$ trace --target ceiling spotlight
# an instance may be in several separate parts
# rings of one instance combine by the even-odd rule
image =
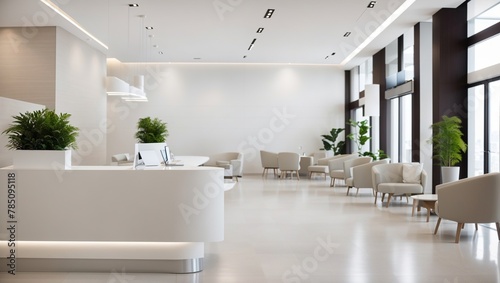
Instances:
[[[330,55],[333,56],[337,53],[334,52]]]
[[[352,32],[347,32],[342,36],[347,37],[349,37],[351,33]]]
[[[268,9],[265,14],[264,17],[265,18],[271,18],[275,10],[276,9]]]
[[[139,7],[139,4],[135,3],[132,3],[127,5],[130,7]]]
[[[329,58],[328,54],[324,59],[328,59]]]
[[[145,28],[148,30],[152,30],[154,28],[151,26],[146,26]]]
[[[244,59],[248,57],[246,56],[245,54],[243,57]]]
[[[259,29],[258,27],[257,33],[262,33],[264,29],[265,28],[260,27]]]
[[[368,8],[374,8],[374,7],[376,3],[376,1],[370,1],[367,7]]]
[[[158,54],[163,55],[164,54],[163,51],[159,51]]]
[[[152,46],[155,48],[158,48],[160,46],[156,44]]]

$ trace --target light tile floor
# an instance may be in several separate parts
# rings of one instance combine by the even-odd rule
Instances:
[[[437,219],[434,215],[427,224],[425,209],[412,218],[411,214],[412,204],[400,199],[392,201],[388,209],[380,203],[373,204],[374,199],[370,190],[362,189],[358,196],[346,196],[346,188],[340,185],[334,188],[329,188],[329,181],[322,178],[294,180],[275,179],[271,175],[264,179],[258,174],[243,177],[232,190],[225,192],[225,242],[206,244],[205,270],[199,273],[184,275],[127,273],[126,269],[108,273],[20,273],[16,275],[0,274],[0,282],[47,283],[78,283],[82,282],[105,283],[202,282],[247,283],[280,282],[289,283],[308,282],[318,283],[327,282],[430,282],[451,283],[474,282],[500,282],[499,243],[494,225],[480,225],[477,233],[472,224],[466,225],[459,244],[454,244],[455,222],[443,221],[437,236],[432,234]]]

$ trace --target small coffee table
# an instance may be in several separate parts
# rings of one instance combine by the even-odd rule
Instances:
[[[413,201],[412,216],[414,216],[415,208],[417,208],[417,211],[420,211],[420,207],[423,207],[427,209],[427,218],[426,222],[430,222],[429,221],[431,210],[433,210],[435,206],[435,204],[437,200],[437,195],[435,194],[422,194],[420,195],[415,195],[410,197],[414,200]]]

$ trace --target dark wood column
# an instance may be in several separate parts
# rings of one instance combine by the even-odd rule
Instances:
[[[412,141],[413,139],[412,148],[412,162],[420,162],[420,89],[421,89],[420,85],[421,81],[420,74],[421,70],[420,65],[420,36],[420,22],[414,26],[414,91],[412,97]]]
[[[385,48],[377,52],[373,57],[373,83],[381,85],[380,86],[380,147],[385,153],[389,153],[391,147],[390,140],[390,103],[385,98],[386,83]]]
[[[455,9],[448,8],[442,9],[433,16],[433,122],[439,121],[443,115],[460,117],[463,123],[464,139],[467,139],[467,29],[467,2]],[[433,192],[435,192],[435,186],[441,183],[440,167],[434,164],[433,169]],[[464,154],[462,162],[459,164],[460,168],[460,178],[465,178],[467,175],[467,154]]]
[[[351,132],[350,128],[347,124],[350,118],[351,109],[350,106],[351,81],[351,72],[352,71],[348,70],[344,72],[345,76],[345,80],[344,82],[345,90],[345,111],[344,109],[345,123],[344,125],[345,129],[345,145],[346,153],[351,153],[351,145],[350,141],[347,137],[350,133]]]

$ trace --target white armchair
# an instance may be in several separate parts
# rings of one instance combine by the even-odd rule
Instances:
[[[344,168],[344,162],[351,159],[357,158],[359,157],[357,153],[352,154],[340,155],[335,158],[330,159],[328,162],[328,167],[329,173],[331,178],[330,187],[334,187],[336,179],[340,179],[344,180],[346,178]]]
[[[477,223],[495,223],[498,237],[500,241],[500,172],[468,178],[443,184],[436,186],[438,200],[435,205],[435,211],[439,218],[436,224],[434,233],[436,235],[442,219],[452,220],[457,222],[457,226],[455,238],[455,242],[459,243],[461,231],[465,223],[476,223],[476,231],[477,229]]]
[[[387,164],[380,164],[372,167],[372,184],[375,191],[375,204],[377,201],[378,193],[382,193],[382,203],[386,194],[388,194],[387,207],[388,207],[392,196],[399,195],[403,195],[407,196],[413,194],[422,194],[424,191],[427,178],[427,173],[422,168],[422,164],[414,163],[391,163]]]
[[[300,158],[299,154],[291,152],[282,152],[278,153],[278,158],[279,168],[281,172],[281,178],[283,179],[285,178],[287,173],[290,173],[290,177],[292,177],[293,173],[295,173],[298,181],[299,180],[300,180],[299,174],[300,164]]]
[[[128,153],[122,153],[120,154],[116,154],[111,157],[111,161],[117,165],[132,165],[133,163],[133,161]]]
[[[278,171],[279,167],[278,160],[278,153],[261,150],[260,152],[261,162],[263,169],[262,177],[267,176],[267,170],[272,169],[275,176],[277,176]]]
[[[348,196],[351,188],[357,188],[356,195],[357,196],[360,188],[368,188],[373,190],[372,175],[372,167],[376,165],[383,164],[387,164],[391,161],[388,159],[382,159],[384,160],[379,160],[359,165],[353,166],[351,171],[352,175],[346,179],[346,184],[348,188],[347,191]]]
[[[224,153],[220,153],[209,156],[209,160],[203,165],[208,166],[221,167],[225,169],[224,178],[234,178],[237,182],[239,177],[242,177],[243,167],[243,154],[238,152],[226,152]]]

